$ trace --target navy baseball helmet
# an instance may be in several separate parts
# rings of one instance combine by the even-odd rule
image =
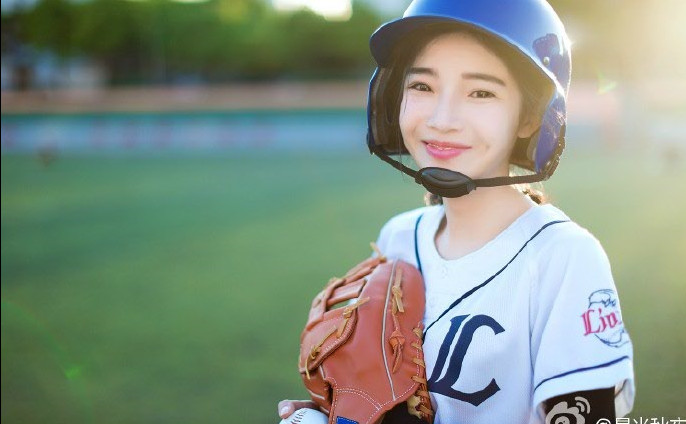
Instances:
[[[370,81],[367,110],[368,124],[367,144],[371,153],[411,176],[431,192],[446,197],[456,197],[466,194],[477,187],[517,184],[546,180],[553,174],[563,150],[566,119],[566,104],[571,74],[570,42],[563,25],[553,8],[544,0],[414,0],[401,18],[385,23],[371,35],[370,48],[377,67]],[[540,74],[541,79],[549,84],[551,96],[547,101],[539,130],[515,149],[512,162],[535,173],[530,175],[473,180],[465,175],[441,168],[426,168],[416,172],[389,156],[407,152],[402,141],[397,125],[398,99],[399,87],[392,88],[390,75],[399,70],[393,68],[395,57],[402,54],[421,31],[438,25],[460,27],[482,35],[503,46],[526,62],[532,72]]]

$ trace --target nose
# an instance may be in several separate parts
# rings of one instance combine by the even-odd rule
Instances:
[[[454,99],[447,93],[446,94],[439,96],[433,109],[426,122],[427,126],[435,130],[442,132],[458,131],[462,129],[463,125],[460,100]]]

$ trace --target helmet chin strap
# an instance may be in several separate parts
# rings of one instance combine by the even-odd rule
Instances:
[[[410,176],[419,184],[425,187],[428,191],[441,197],[454,198],[466,195],[478,187],[489,187],[536,182],[547,180],[553,173],[559,161],[559,154],[555,154],[547,164],[542,172],[529,175],[508,177],[497,177],[481,179],[472,179],[464,174],[443,168],[435,167],[427,167],[416,171],[391,158],[377,147],[372,153],[402,172]],[[563,149],[559,149],[560,154]]]

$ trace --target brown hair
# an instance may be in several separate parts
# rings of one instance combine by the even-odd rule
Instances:
[[[385,115],[394,119],[389,124],[389,135],[399,143],[396,150],[404,152],[402,137],[398,121],[403,93],[403,84],[410,68],[421,51],[430,41],[441,35],[452,33],[466,33],[488,50],[495,54],[503,61],[514,78],[522,95],[520,124],[530,117],[542,117],[548,102],[552,96],[554,87],[542,73],[538,71],[528,59],[513,47],[498,39],[477,29],[454,23],[439,22],[427,25],[420,30],[416,30],[397,43],[391,61],[386,89],[384,96],[387,100],[383,102],[389,109]],[[529,158],[530,138],[517,138],[510,156],[510,174],[524,174],[523,170],[532,170],[533,164]],[[519,190],[540,205],[549,200],[542,190],[542,184],[536,183],[541,188],[533,188],[528,184],[520,186]],[[426,205],[442,204],[442,200],[440,196],[427,192],[424,198]],[[535,131],[531,137],[537,137],[539,131]],[[400,159],[402,163],[402,153]]]

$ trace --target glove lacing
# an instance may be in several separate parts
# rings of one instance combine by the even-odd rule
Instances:
[[[402,351],[405,342],[405,338],[401,332],[397,314],[404,313],[404,307],[402,301],[403,292],[400,286],[402,281],[402,269],[399,268],[395,276],[394,283],[391,289],[393,295],[392,314],[394,326],[394,330],[389,338],[389,342],[393,348],[394,362],[392,372],[395,373],[402,361]],[[408,410],[410,414],[421,419],[425,419],[431,423],[433,420],[433,411],[429,406],[431,405],[427,382],[425,378],[414,375],[412,379],[419,384],[417,391],[407,400]],[[423,357],[423,346],[416,340],[421,340],[423,335],[422,326],[421,321],[417,327],[413,328],[413,332],[418,338],[410,344],[417,350],[419,356],[412,358],[412,362],[424,369],[427,369]]]

